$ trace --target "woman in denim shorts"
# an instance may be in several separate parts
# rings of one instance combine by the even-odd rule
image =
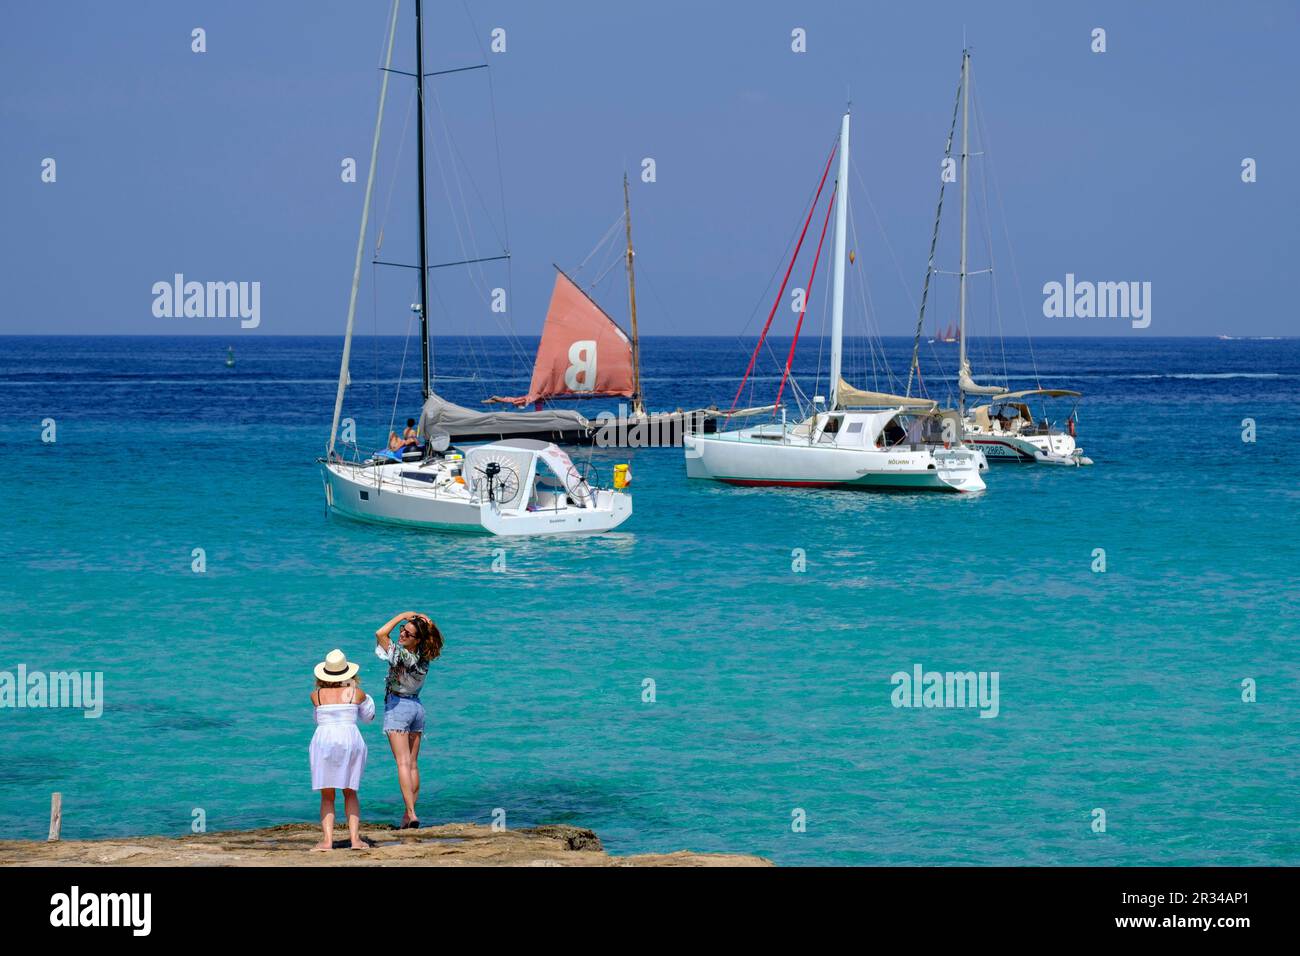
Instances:
[[[416,806],[419,789],[418,753],[425,723],[425,714],[419,696],[430,665],[441,653],[444,638],[431,618],[417,612],[401,612],[376,631],[376,654],[390,665],[385,685],[385,701],[383,727],[396,761],[405,809],[400,828],[419,828]],[[400,625],[400,630],[395,640],[391,632]]]

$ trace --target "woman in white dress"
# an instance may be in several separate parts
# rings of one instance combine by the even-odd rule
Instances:
[[[335,799],[336,789],[343,789],[351,849],[367,849],[359,834],[359,805],[358,790],[367,759],[367,747],[357,727],[358,718],[370,722],[375,716],[375,701],[362,691],[356,678],[360,665],[349,662],[341,650],[335,649],[315,668],[316,688],[311,695],[317,727],[309,748],[313,790],[320,790],[320,816],[324,839],[312,849],[323,851],[332,850],[336,806]]]

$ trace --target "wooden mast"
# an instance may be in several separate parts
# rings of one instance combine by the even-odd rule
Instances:
[[[628,279],[633,375],[632,411],[634,416],[643,416],[645,413],[641,387],[640,372],[639,339],[635,292],[634,255],[632,242],[628,180],[625,172],[624,179],[625,217],[626,233],[626,266]]]

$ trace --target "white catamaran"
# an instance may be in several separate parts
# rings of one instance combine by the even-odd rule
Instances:
[[[349,368],[357,298],[400,0],[394,0],[355,263],[344,345],[329,442],[325,458],[319,460],[328,510],[358,520],[437,530],[505,535],[588,534],[612,530],[632,516],[631,496],[623,491],[594,487],[566,453],[551,443],[522,436],[460,451],[450,444],[451,434],[438,426],[452,418],[470,429],[490,429],[493,416],[469,411],[441,400],[430,388],[428,333],[428,270],[425,191],[425,116],[422,2],[415,0],[416,40],[418,213],[420,301],[416,308],[420,317],[424,407],[419,430],[422,447],[397,454],[380,454],[366,460],[346,460],[335,450],[343,399],[350,381]],[[513,423],[546,435],[564,426],[573,413],[547,412],[512,414]]]
[[[856,390],[841,378],[845,274],[846,262],[850,116],[846,111],[840,124],[838,173],[830,201],[835,211],[831,328],[830,400],[804,420],[793,424],[783,421],[708,435],[686,435],[685,443],[687,477],[714,480],[734,485],[917,490],[972,492],[986,488],[980,473],[986,464],[981,453],[959,442],[959,418],[939,411],[934,401]]]

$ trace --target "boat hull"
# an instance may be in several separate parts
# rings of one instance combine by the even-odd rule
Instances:
[[[327,508],[330,513],[361,522],[448,533],[507,536],[600,534],[614,529],[630,518],[632,511],[631,496],[602,490],[597,492],[596,507],[553,510],[500,509],[495,504],[447,494],[440,497],[433,489],[411,488],[410,483],[384,479],[382,469],[335,463],[321,463]]]
[[[872,490],[971,492],[984,490],[978,452],[962,448],[932,451],[924,448],[886,450],[832,447],[738,438],[731,433],[717,436],[687,436],[685,452],[688,477],[750,487],[833,488]]]
[[[1007,463],[1035,463],[1069,465],[1078,465],[1085,461],[1073,438],[1067,434],[1038,435],[1030,436],[1002,435],[978,432],[965,434],[964,441],[983,452],[988,461]]]

